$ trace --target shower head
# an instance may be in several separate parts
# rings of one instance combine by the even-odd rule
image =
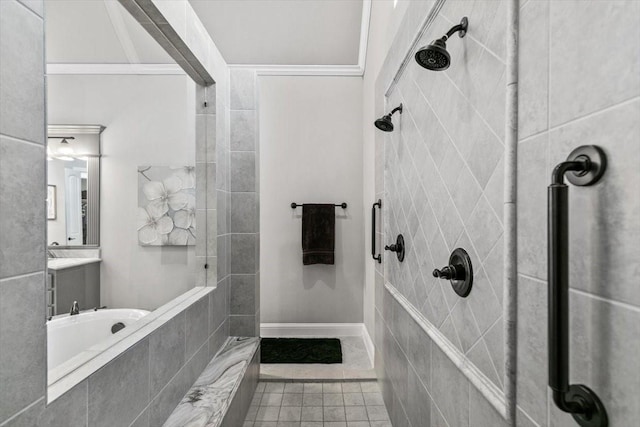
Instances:
[[[376,120],[374,123],[377,128],[385,132],[389,132],[393,131],[394,127],[391,118],[396,111],[399,111],[401,115],[403,107],[401,103],[398,107],[394,108],[391,112]]]
[[[461,19],[461,23],[453,27],[442,37],[433,41],[428,45],[421,48],[416,52],[415,57],[416,62],[421,66],[427,69],[435,71],[442,71],[448,69],[450,64],[450,56],[446,48],[446,42],[455,32],[459,32],[461,38],[465,36],[468,26],[468,21],[466,17]]]
[[[375,126],[379,129],[386,132],[391,132],[394,128],[393,124],[391,120],[391,115],[387,114],[380,118],[375,121]]]
[[[450,64],[450,56],[446,48],[446,38],[443,38],[432,41],[429,45],[423,47],[416,52],[415,58],[419,65],[429,70],[438,71],[446,70]]]

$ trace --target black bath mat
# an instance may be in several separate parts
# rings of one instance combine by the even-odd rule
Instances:
[[[340,340],[335,338],[262,338],[261,343],[261,363],[282,364],[292,363],[301,364],[337,364],[342,363],[342,353]]]

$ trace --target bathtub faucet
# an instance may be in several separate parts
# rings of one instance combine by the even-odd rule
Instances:
[[[79,308],[78,302],[76,301],[74,301],[71,308],[70,313],[70,315],[78,315],[80,311]]]

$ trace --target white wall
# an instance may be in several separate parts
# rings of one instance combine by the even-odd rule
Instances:
[[[371,227],[370,208],[376,199],[375,188],[375,132],[380,132],[373,125],[374,120],[380,116],[381,112],[375,112],[375,83],[389,47],[397,31],[408,4],[408,0],[399,0],[394,9],[393,1],[373,1],[371,15],[364,77],[363,82],[363,131],[363,199],[365,214],[364,255],[364,322],[370,336],[374,337],[375,287],[375,262],[371,256],[371,239],[369,231]]]
[[[48,76],[48,122],[54,124],[101,124],[107,127],[102,135],[100,235],[103,261],[101,268],[101,303],[111,307],[132,307],[152,310],[174,298],[194,286],[195,247],[143,247],[138,245],[136,228],[137,194],[137,166],[142,165],[195,165],[195,155],[195,85],[187,76],[55,76]]]
[[[342,77],[281,77],[259,77],[260,177],[260,219],[261,241],[260,259],[261,281],[261,323],[294,323],[309,322],[332,323],[361,323],[363,307],[363,236],[364,232],[362,194],[362,79]],[[289,205],[293,202],[339,203],[344,201],[349,204],[348,210],[336,209],[336,262],[334,266],[320,265],[303,266],[301,248],[301,209],[292,210]]]

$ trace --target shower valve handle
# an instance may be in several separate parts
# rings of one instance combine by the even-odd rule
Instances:
[[[405,253],[405,248],[404,239],[402,235],[403,234],[401,234],[397,236],[396,243],[389,245],[385,245],[385,250],[388,250],[392,252],[395,252],[398,259],[401,263],[404,259]]]
[[[449,257],[449,264],[441,269],[434,269],[432,273],[434,277],[450,281],[454,291],[463,298],[468,296],[471,290],[473,282],[473,270],[471,260],[467,252],[462,248],[456,248]]]
[[[449,280],[464,280],[464,269],[462,266],[450,265],[444,267],[441,269],[434,269],[432,273],[434,277]]]
[[[389,245],[385,245],[385,250],[388,250],[394,252],[398,252],[402,249],[396,244],[393,244]]]

